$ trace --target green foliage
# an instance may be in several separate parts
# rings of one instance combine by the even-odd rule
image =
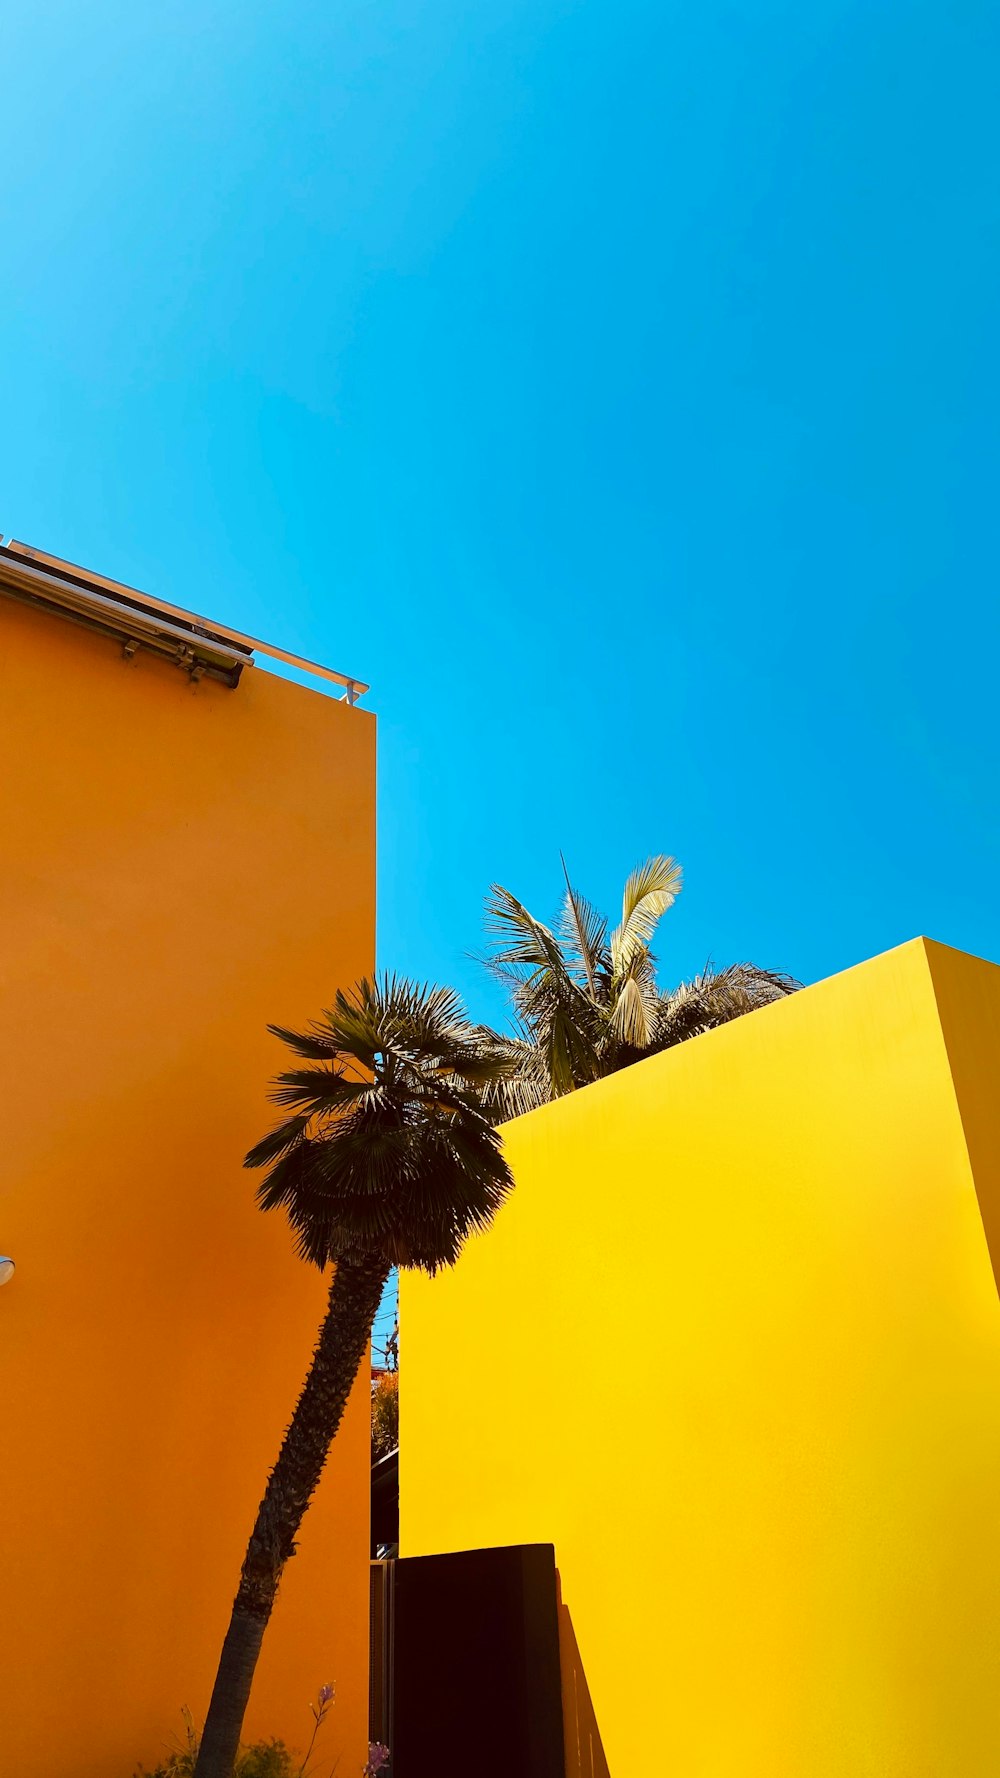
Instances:
[[[301,1768],[298,1758],[278,1739],[253,1744],[240,1749],[234,1770],[234,1778],[298,1778]],[[189,1735],[186,1745],[171,1752],[151,1773],[141,1766],[134,1778],[192,1778],[197,1756],[197,1740]]]
[[[309,1763],[317,1732],[321,1728],[333,1701],[334,1691],[332,1686],[324,1686],[319,1693],[317,1703],[311,1706],[314,1727],[305,1759],[291,1751],[282,1740],[276,1738],[257,1742],[240,1748],[233,1771],[233,1778],[308,1778],[313,1769]],[[185,1708],[182,1712],[184,1723],[184,1736],[152,1772],[140,1766],[133,1778],[194,1778],[200,1739],[191,1712]]]
[[[399,1372],[386,1371],[373,1380],[371,1400],[372,1457],[374,1462],[399,1446]]]
[[[235,1769],[234,1778],[291,1778],[300,1769],[293,1763],[293,1757],[280,1739],[253,1744],[238,1756]]]
[[[624,887],[621,921],[615,929],[566,881],[565,896],[554,928],[547,927],[505,888],[494,884],[486,903],[486,929],[494,948],[486,964],[508,992],[516,1034],[494,1040],[507,1065],[489,1090],[492,1111],[501,1118],[512,1117],[784,996],[799,986],[790,976],[741,963],[704,973],[672,990],[660,989],[651,945],[660,919],[681,891],[681,869],[674,859],[658,854],[633,871]]]

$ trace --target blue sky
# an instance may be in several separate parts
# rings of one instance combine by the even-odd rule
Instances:
[[[171,0],[156,9],[107,0],[39,7],[16,0],[5,15],[0,304],[0,529],[370,679],[381,724],[381,962],[461,985],[479,1014],[496,1008],[474,965],[483,890],[499,878],[545,914],[558,896],[560,846],[581,888],[611,905],[632,862],[657,849],[682,858],[688,885],[661,932],[666,977],[739,956],[814,979],[920,932],[999,957],[997,484],[1000,461],[998,10],[993,4],[642,0],[310,3]]]

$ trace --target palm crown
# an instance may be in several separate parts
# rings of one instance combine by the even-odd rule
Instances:
[[[337,994],[334,1005],[304,1033],[269,1026],[306,1063],[280,1075],[270,1096],[290,1114],[246,1156],[247,1166],[269,1168],[257,1194],[262,1209],[285,1208],[302,1255],[321,1267],[345,1257],[434,1270],[455,1260],[466,1234],[486,1227],[512,1184],[500,1142],[483,1104],[511,1069],[511,1061],[468,1022],[456,993],[387,976]]]
[[[268,1169],[257,1196],[263,1209],[285,1208],[303,1256],[322,1268],[335,1261],[328,1301],[313,1358],[251,1530],[197,1757],[196,1778],[231,1778],[264,1631],[272,1613],[279,1583],[361,1366],[386,1278],[393,1264],[434,1270],[456,1259],[465,1235],[488,1224],[512,1183],[497,1134],[484,1110],[484,1093],[501,1079],[508,1063],[466,1019],[456,994],[388,976],[337,994],[334,1005],[304,1033],[270,1026],[304,1064],[282,1073],[271,1094],[287,1115],[246,1157],[246,1165]]]
[[[668,992],[658,986],[652,942],[659,920],[682,890],[682,871],[675,858],[657,854],[633,871],[624,886],[621,921],[615,928],[571,885],[564,863],[565,895],[554,930],[544,925],[506,888],[494,884],[486,903],[486,928],[495,948],[486,965],[508,990],[517,1034],[498,1041],[509,1068],[492,1089],[495,1104],[510,1116],[600,1078],[637,1060],[788,994],[798,986],[790,976],[743,963],[710,970]]]

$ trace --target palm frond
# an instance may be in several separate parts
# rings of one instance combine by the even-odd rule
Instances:
[[[583,972],[589,994],[596,996],[599,975],[609,967],[606,949],[607,921],[571,884],[564,858],[560,854],[566,887],[566,891],[560,918],[559,936],[569,957],[576,960]]]
[[[618,989],[609,1022],[611,1035],[627,1048],[641,1053],[648,1048],[655,1030],[658,998],[650,972],[648,980],[644,980],[642,970],[634,969],[625,976]]]
[[[512,1036],[483,1029],[482,1042],[498,1056],[493,1077],[483,1090],[483,1109],[494,1124],[503,1123],[537,1108],[551,1097],[551,1084],[548,1070],[538,1045],[528,1036]]]
[[[496,944],[493,961],[498,974],[506,978],[517,1022],[530,1033],[544,1058],[550,1096],[558,1096],[595,1077],[597,1039],[600,1014],[584,984],[577,980],[558,938],[503,886],[493,885],[486,906],[486,928]]]
[[[297,1106],[304,1112],[308,1110],[313,1113],[330,1112],[353,1102],[364,1082],[347,1078],[338,1067],[315,1067],[284,1072],[278,1077],[271,1090],[269,1096],[276,1105],[287,1107]]]
[[[682,887],[682,869],[674,858],[656,854],[630,874],[624,889],[621,924],[611,936],[612,969],[616,979],[628,975],[636,951],[649,948],[658,922],[664,912],[673,904]]]
[[[741,962],[722,970],[710,969],[667,994],[658,988],[651,944],[658,922],[682,888],[682,869],[674,858],[657,854],[631,873],[624,888],[621,923],[608,940],[606,920],[572,887],[563,858],[566,894],[555,934],[508,891],[495,885],[487,903],[487,930],[495,944],[486,966],[507,991],[515,1035],[492,1040],[495,1053],[503,1053],[510,1067],[485,1088],[485,1102],[491,1115],[501,1122],[626,1066],[638,1059],[791,993],[799,985],[788,975]]]
[[[282,1122],[251,1149],[246,1157],[244,1165],[255,1168],[268,1165],[277,1160],[289,1150],[300,1145],[311,1120],[311,1114],[305,1114]]]
[[[469,1023],[459,998],[451,991],[386,975],[337,994],[333,1005],[307,1034],[277,1030],[297,1055],[317,1065],[286,1070],[271,1092],[276,1103],[297,1111],[248,1152],[246,1165],[268,1169],[257,1193],[261,1207],[285,1211],[301,1254],[320,1267],[346,1255],[433,1270],[454,1260],[467,1234],[486,1225],[511,1187],[511,1177],[496,1130],[494,1100],[516,1069],[512,1055],[488,1042],[482,1029]]]
[[[556,936],[502,885],[494,884],[490,889],[485,906],[485,930],[494,943],[493,955],[496,962],[509,969],[534,971],[550,969],[559,972],[565,970],[565,962]]]
[[[798,990],[800,984],[792,977],[782,972],[769,971],[748,963],[737,963],[718,970],[708,968],[690,982],[683,983],[660,999],[652,1048],[658,1051],[731,1021]]]
[[[277,1024],[270,1024],[266,1027],[270,1033],[277,1037],[303,1058],[320,1061],[329,1060],[335,1052],[335,1048],[329,1035],[320,1022],[315,1022],[307,1033],[299,1033]]]

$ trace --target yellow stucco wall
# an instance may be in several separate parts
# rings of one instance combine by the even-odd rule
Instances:
[[[401,1547],[404,1555],[519,1541],[554,1541],[561,1578],[569,1773],[630,1778],[996,1778],[1000,1754],[1000,1311],[946,1045],[981,1148],[994,1150],[983,1194],[996,1195],[1000,970],[917,941],[520,1120],[507,1133],[518,1186],[492,1232],[472,1243],[452,1275],[403,1280]]]
[[[264,1094],[282,1054],[264,1022],[305,1020],[372,964],[374,936],[374,722],[372,716],[252,668],[234,691],[140,656],[126,665],[112,642],[0,600],[0,1100],[0,1251],[14,1255],[18,1273],[0,1293],[0,1765],[4,1778],[129,1778],[140,1759],[151,1766],[187,1706],[203,1714],[253,1512],[309,1359],[325,1295],[322,1279],[295,1259],[284,1221],[257,1213],[241,1156],[274,1116]],[[361,1382],[283,1587],[260,1667],[247,1728],[305,1744],[309,1698],[322,1681],[336,1680],[339,1700],[323,1745],[345,1775],[359,1771],[366,1743],[368,1448],[366,1386]]]

